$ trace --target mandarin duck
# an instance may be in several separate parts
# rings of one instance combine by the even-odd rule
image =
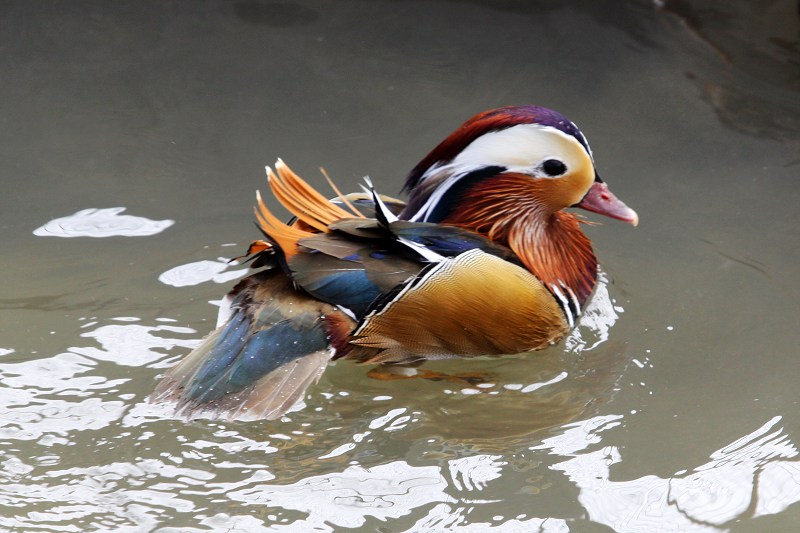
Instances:
[[[590,242],[580,227],[582,219],[564,208],[577,207],[637,225],[639,216],[611,193],[597,173],[587,140],[574,123],[555,111],[535,106],[518,106],[485,111],[468,120],[423,158],[406,179],[407,203],[377,194],[366,177],[365,193],[345,195],[325,176],[337,197],[329,201],[280,161],[267,171],[271,195],[295,217],[288,224],[279,220],[257,193],[256,219],[265,239],[252,242],[246,256],[259,271],[241,280],[226,297],[229,305],[221,310],[222,324],[162,378],[150,400],[174,402],[178,416],[208,415],[228,419],[274,419],[285,414],[320,376],[330,360],[342,359],[407,369],[424,360],[533,352],[557,342],[574,326],[597,281],[598,264]]]

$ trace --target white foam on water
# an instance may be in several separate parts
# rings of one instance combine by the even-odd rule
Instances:
[[[142,236],[150,236],[160,233],[174,224],[174,220],[152,220],[142,217],[130,215],[120,215],[126,210],[125,206],[111,208],[91,208],[82,210],[72,215],[55,219],[34,230],[32,234],[40,236],[70,238],[81,237],[101,238],[119,236],[131,237]]]

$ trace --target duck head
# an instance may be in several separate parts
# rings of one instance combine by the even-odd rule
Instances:
[[[639,216],[614,195],[598,175],[588,142],[576,125],[558,112],[535,106],[502,107],[483,112],[468,120],[430,152],[409,174],[405,186],[410,199],[400,218],[414,221],[457,225],[474,231],[511,248],[527,267],[550,286],[558,287],[567,284],[582,304],[594,288],[597,265],[589,240],[580,230],[577,217],[562,210],[571,207],[578,207],[636,225]]]
[[[469,192],[475,189],[485,192],[495,190],[494,196],[513,193],[518,206],[503,213],[493,213],[491,218],[513,217],[526,210],[534,210],[544,218],[566,207],[578,207],[637,225],[638,215],[614,196],[596,172],[591,150],[585,137],[574,123],[556,111],[536,106],[515,106],[489,110],[472,117],[432,150],[409,174],[405,186],[410,195],[408,206],[400,218],[428,222],[445,222],[449,219],[464,219],[457,211],[469,208],[466,201],[477,199]],[[507,201],[503,207],[511,207]]]

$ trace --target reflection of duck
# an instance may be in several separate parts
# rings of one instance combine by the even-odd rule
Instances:
[[[375,195],[349,195],[329,202],[278,160],[276,172],[268,171],[271,192],[296,218],[286,225],[270,212],[259,196],[256,216],[267,240],[254,242],[248,252],[256,265],[269,267],[241,281],[231,293],[231,317],[162,380],[153,398],[176,401],[183,415],[206,411],[226,418],[274,418],[286,412],[321,374],[330,359],[346,358],[366,363],[384,363],[395,369],[427,359],[525,352],[540,349],[561,339],[574,324],[596,284],[597,264],[589,239],[581,232],[579,218],[562,210],[572,205],[635,224],[638,215],[615,197],[597,175],[587,141],[575,125],[560,114],[544,108],[529,106],[494,109],[473,117],[442,142],[411,171],[405,186],[409,193],[408,204]]]

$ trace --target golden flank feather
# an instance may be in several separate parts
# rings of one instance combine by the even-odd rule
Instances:
[[[372,312],[353,334],[353,351],[345,357],[367,363],[407,363],[423,358],[432,359],[452,357],[457,354],[462,357],[516,353],[540,349],[560,339],[569,330],[563,313],[551,294],[536,277],[525,269],[476,249],[438,263],[417,280],[409,284],[390,302]],[[517,302],[516,308],[508,308],[508,302]]]

